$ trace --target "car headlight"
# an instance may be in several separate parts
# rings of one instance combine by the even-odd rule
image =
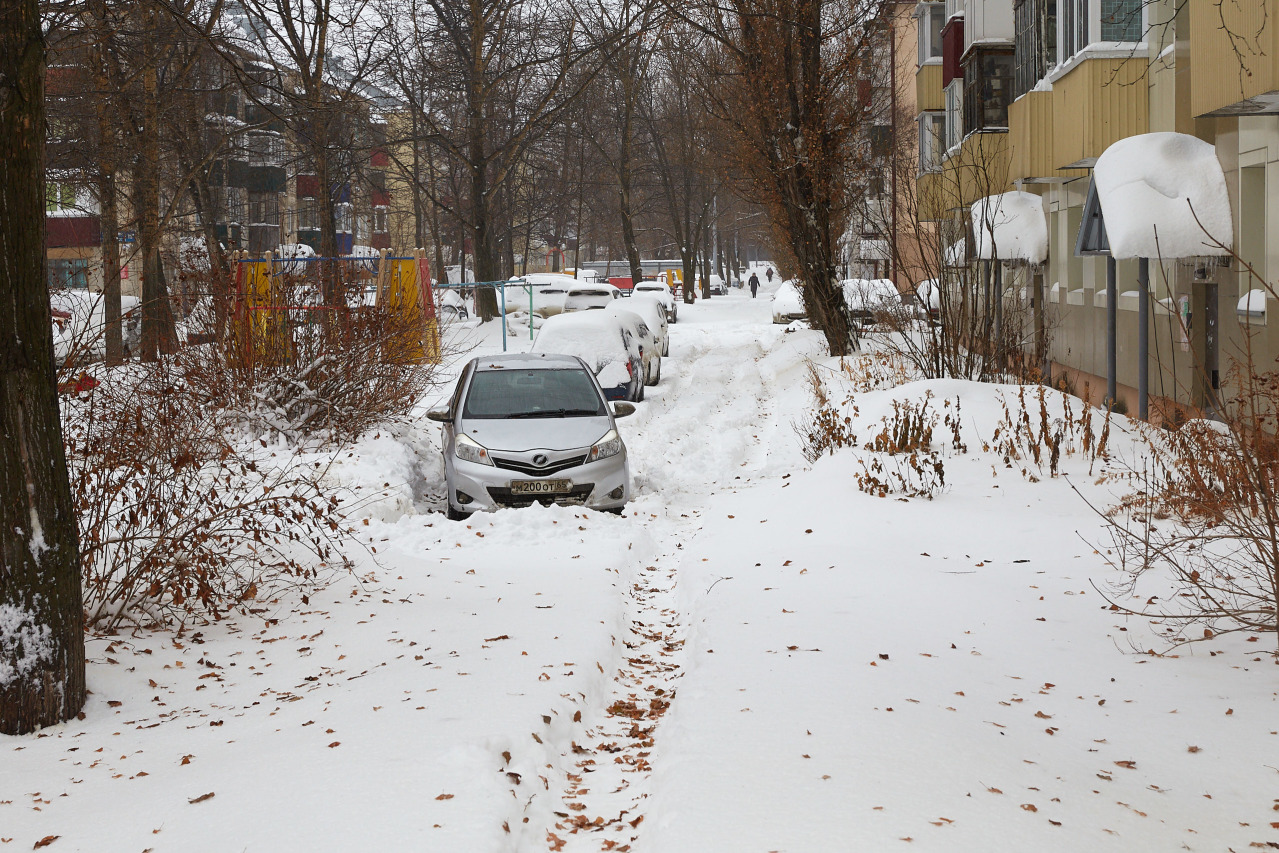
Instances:
[[[588,462],[593,462],[619,454],[625,447],[620,436],[615,429],[610,429],[597,443],[592,446],[588,454]]]
[[[493,464],[489,456],[487,449],[462,433],[457,436],[455,443],[455,456],[462,460],[474,463],[492,466]]]

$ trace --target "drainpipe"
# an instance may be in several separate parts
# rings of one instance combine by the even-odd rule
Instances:
[[[1106,345],[1107,371],[1107,383],[1106,402],[1108,407],[1113,407],[1117,396],[1117,297],[1116,260],[1111,256],[1107,256],[1106,271],[1107,340]]]
[[[889,277],[896,286],[897,246],[897,208],[898,204],[897,189],[896,102],[896,71],[895,48],[895,18],[890,16],[888,30],[890,45],[890,144],[889,152],[891,189],[890,202],[891,206],[890,219],[892,232],[889,245],[890,257],[888,261],[889,267]],[[894,8],[893,15],[897,14]]]
[[[1138,332],[1138,418],[1143,421],[1149,421],[1148,377],[1149,364],[1149,259],[1140,257],[1138,268],[1139,301],[1138,320],[1139,327]]]

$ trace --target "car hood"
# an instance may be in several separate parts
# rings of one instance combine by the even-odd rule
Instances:
[[[497,419],[465,419],[461,425],[468,436],[490,450],[523,451],[538,449],[565,450],[588,447],[600,439],[612,426],[608,416],[592,417]]]

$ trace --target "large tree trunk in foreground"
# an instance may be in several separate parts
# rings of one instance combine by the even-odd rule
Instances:
[[[77,532],[62,441],[53,364],[51,322],[45,274],[44,203],[44,44],[36,0],[9,0],[0,16],[0,256],[7,261],[0,265],[0,734],[21,734],[67,720],[79,712],[85,697],[83,623]]]

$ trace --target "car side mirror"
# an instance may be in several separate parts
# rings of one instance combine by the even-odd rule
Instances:
[[[612,412],[615,418],[620,418],[630,416],[637,410],[633,403],[625,401],[616,401],[610,404]]]
[[[431,409],[427,413],[427,418],[432,421],[446,423],[452,421],[451,413],[447,407],[440,407]]]

